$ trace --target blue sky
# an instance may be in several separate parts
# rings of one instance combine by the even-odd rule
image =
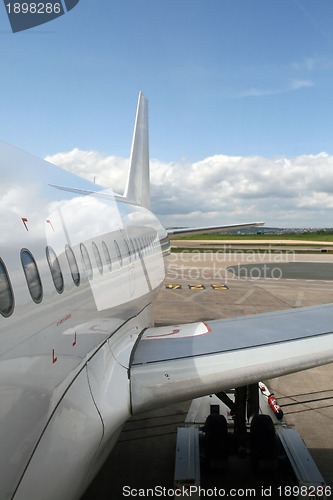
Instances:
[[[43,26],[15,34],[11,32],[4,5],[0,4],[0,49],[1,53],[0,138],[17,146],[43,157],[76,149],[125,158],[129,155],[138,92],[142,90],[150,101],[150,143],[151,157],[165,163],[194,163],[218,155],[268,158],[294,158],[304,155],[333,154],[332,114],[333,100],[333,2],[329,0],[142,0],[80,0],[79,4],[67,14]]]

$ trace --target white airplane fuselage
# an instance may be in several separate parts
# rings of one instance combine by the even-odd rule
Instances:
[[[0,256],[0,340],[1,442],[0,499],[55,499],[78,498],[84,491],[114,444],[123,424],[131,415],[128,370],[132,349],[140,333],[152,324],[151,303],[164,278],[164,256],[170,251],[167,233],[156,217],[147,209],[106,191],[97,192],[98,186],[4,144],[1,160],[2,176],[0,191],[0,205],[2,230]]]

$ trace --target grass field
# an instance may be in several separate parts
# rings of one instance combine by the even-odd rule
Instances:
[[[183,237],[175,237],[171,239],[184,240],[214,240],[223,242],[225,240],[236,240],[239,244],[243,240],[251,240],[260,242],[264,240],[276,241],[276,243],[283,241],[291,240],[299,242],[300,245],[307,241],[320,242],[333,242],[333,231],[318,231],[316,232],[293,233],[271,234],[266,233],[262,234],[226,234],[220,235],[212,234]]]

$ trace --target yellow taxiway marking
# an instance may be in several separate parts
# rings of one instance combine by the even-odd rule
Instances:
[[[211,284],[211,287],[215,290],[227,290],[228,288],[228,286],[224,284]]]

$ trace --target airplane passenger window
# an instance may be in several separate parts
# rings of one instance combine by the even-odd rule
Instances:
[[[129,243],[130,249],[131,254],[134,256],[134,260],[136,257],[136,253],[132,239],[129,239]]]
[[[136,253],[139,254],[139,246],[136,238],[134,238],[134,244]]]
[[[54,251],[51,247],[47,246],[46,249],[46,255],[48,263],[51,273],[54,285],[58,293],[62,293],[64,288],[64,282],[63,277],[58,259]]]
[[[8,317],[12,314],[14,306],[14,298],[12,289],[7,271],[5,266],[2,260],[0,258],[0,312],[4,317]]]
[[[122,257],[118,243],[114,240],[114,245],[116,250],[117,258],[118,258],[120,267],[122,266]]]
[[[80,245],[80,249],[84,265],[86,271],[89,279],[92,279],[93,275],[93,271],[91,261],[87,250],[84,244],[82,242]]]
[[[128,256],[129,260],[130,263],[131,261],[131,255],[128,243],[127,242],[125,238],[124,240],[125,245],[126,249],[126,252]]]
[[[97,246],[94,242],[92,242],[92,246],[94,254],[98,269],[101,275],[103,274],[103,266],[100,253]]]
[[[80,282],[80,275],[76,259],[73,251],[71,247],[70,247],[67,243],[65,247],[66,255],[70,269],[73,281],[76,286],[79,286]]]
[[[108,266],[109,271],[113,270],[112,269],[112,263],[109,251],[107,246],[105,242],[103,240],[102,242],[102,246],[106,262]]]
[[[39,303],[42,301],[43,293],[41,281],[38,269],[35,260],[30,251],[24,248],[21,252],[21,261],[30,294],[35,303]]]

